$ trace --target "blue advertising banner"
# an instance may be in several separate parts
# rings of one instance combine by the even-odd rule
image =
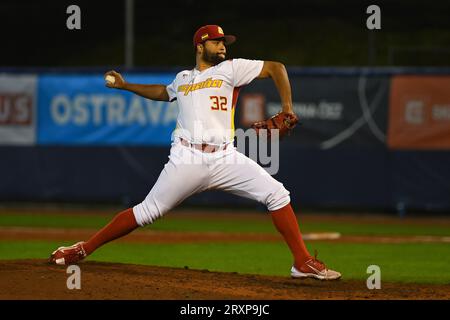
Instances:
[[[37,143],[43,145],[170,145],[171,134],[175,127],[178,110],[176,102],[171,103],[149,100],[125,91],[107,88],[102,74],[78,75],[56,75],[44,74],[39,77],[38,86],[38,108]],[[146,84],[168,84],[174,79],[175,74],[137,75],[123,75],[127,82]]]
[[[289,137],[289,141],[294,141],[299,145],[324,150],[343,147],[384,148],[385,146],[387,128],[390,80],[389,76],[370,76],[360,75],[340,77],[331,75],[291,76],[290,80],[292,89],[293,109],[300,119],[301,124],[293,132]],[[255,81],[241,90],[236,110],[237,127],[249,127],[252,122],[264,120],[282,110],[280,98],[272,79]]]

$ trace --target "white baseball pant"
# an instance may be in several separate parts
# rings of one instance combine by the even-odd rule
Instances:
[[[238,151],[232,144],[228,145],[227,149],[210,153],[206,153],[191,147],[184,146],[177,138],[172,144],[169,160],[165,165],[155,184],[143,202],[133,207],[133,211],[138,225],[142,226],[153,223],[157,219],[176,206],[189,196],[203,191],[212,189],[225,191],[236,195],[255,200],[265,205],[270,212],[279,209],[290,203],[289,191],[284,188],[283,184],[276,180],[254,161]]]

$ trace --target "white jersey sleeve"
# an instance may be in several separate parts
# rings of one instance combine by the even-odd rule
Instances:
[[[232,59],[233,77],[233,87],[240,87],[248,84],[257,77],[258,77],[262,70],[265,61],[259,60],[237,59]]]
[[[171,102],[177,99],[177,84],[176,86],[177,81],[177,77],[175,77],[175,78],[172,82],[172,83],[166,86],[166,90],[169,96],[169,101]]]

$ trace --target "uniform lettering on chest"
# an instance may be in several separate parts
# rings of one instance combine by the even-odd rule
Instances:
[[[207,88],[219,88],[222,86],[223,80],[209,78],[204,81],[192,84],[187,84],[178,86],[178,92],[183,92],[186,97],[190,92]]]

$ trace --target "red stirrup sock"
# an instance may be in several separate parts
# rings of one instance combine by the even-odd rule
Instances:
[[[126,235],[137,228],[138,225],[134,216],[132,207],[121,212],[114,217],[112,221],[91,237],[88,241],[83,244],[84,249],[88,255],[104,244],[118,238]]]
[[[289,204],[282,208],[271,212],[272,220],[276,228],[281,234],[288,245],[294,257],[294,264],[297,269],[312,257],[311,256],[308,251],[303,241],[301,233],[298,224],[297,219],[291,206],[289,202]]]

